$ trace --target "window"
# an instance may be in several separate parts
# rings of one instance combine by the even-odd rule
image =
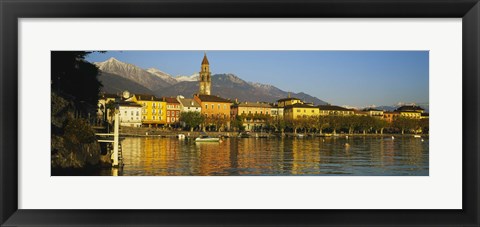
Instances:
[[[127,111],[124,111],[125,115],[127,115]]]
[[[301,112],[298,108],[297,112]]]
[[[153,116],[153,120],[157,119],[155,118],[157,117]]]
[[[143,116],[143,120],[145,120],[145,116]]]
[[[212,110],[214,109],[214,104],[211,104]]]
[[[170,116],[170,111],[167,111],[167,116]]]
[[[205,109],[208,109],[208,105],[206,103],[205,105]]]
[[[133,116],[134,115],[134,111],[131,111],[131,115]]]
[[[139,111],[136,111],[136,116],[139,116]]]
[[[313,113],[316,111],[312,110],[312,114]]]

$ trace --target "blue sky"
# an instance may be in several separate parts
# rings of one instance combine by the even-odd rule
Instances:
[[[429,51],[424,51],[207,51],[212,73],[232,73],[245,80],[273,85],[285,91],[304,92],[336,105],[346,105],[359,107],[373,105],[390,105],[402,102],[428,103],[429,97]],[[104,61],[113,56],[121,61],[133,64],[146,69],[152,67],[159,69],[174,76],[181,75],[190,75],[199,71],[204,52],[200,51],[109,51],[105,53],[94,53],[88,56],[87,60],[93,62]]]

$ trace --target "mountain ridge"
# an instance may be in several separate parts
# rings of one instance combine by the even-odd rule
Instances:
[[[167,73],[155,68],[143,69],[133,64],[122,62],[113,57],[103,62],[94,62],[99,68],[101,72],[101,80],[104,85],[103,91],[118,91],[123,88],[125,90],[138,90],[144,93],[149,91],[156,96],[172,96],[181,95],[189,97],[198,92],[198,72],[188,76],[181,75],[174,77]],[[245,101],[257,101],[274,102],[289,95],[317,105],[323,105],[328,103],[320,99],[302,92],[297,93],[284,91],[272,85],[255,82],[246,81],[234,74],[230,73],[212,74],[212,94],[217,95],[234,100]],[[115,77],[120,77],[119,81],[115,81]]]

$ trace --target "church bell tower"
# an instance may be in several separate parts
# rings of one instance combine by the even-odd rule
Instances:
[[[211,75],[209,63],[207,58],[206,53],[204,53],[204,57],[202,62],[201,65],[201,69],[199,77],[199,94],[204,95],[210,95],[211,93]]]

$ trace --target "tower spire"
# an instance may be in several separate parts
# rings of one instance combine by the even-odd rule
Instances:
[[[206,55],[206,51],[204,51],[204,57],[201,64],[201,69],[199,79],[200,79],[199,88],[199,94],[210,95],[211,91],[211,75],[209,63]]]

